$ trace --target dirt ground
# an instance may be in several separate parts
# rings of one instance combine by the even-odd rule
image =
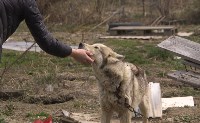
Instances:
[[[74,80],[68,80],[64,81],[63,86],[58,86],[59,90],[55,91],[47,96],[54,95],[60,96],[60,93],[73,96],[73,98],[68,101],[62,103],[50,104],[44,104],[41,102],[31,103],[27,103],[28,99],[24,98],[19,100],[15,99],[8,100],[4,101],[0,101],[1,103],[0,107],[1,111],[7,112],[8,116],[4,119],[9,123],[29,123],[31,118],[27,117],[28,113],[38,114],[36,113],[45,112],[55,117],[57,117],[61,112],[63,110],[73,113],[73,117],[77,120],[87,123],[94,122],[100,122],[100,106],[98,98],[98,92],[97,83],[93,81],[95,81],[93,76],[83,75],[74,75]],[[198,123],[200,120],[200,97],[194,98],[195,103],[194,107],[167,108],[167,110],[163,111],[163,115],[162,119],[151,119],[151,123],[182,123],[180,122]],[[167,79],[161,83],[165,86],[169,86],[166,89],[162,86],[162,93],[165,93],[165,91],[174,91],[175,89],[179,89],[179,87],[175,87],[180,84]],[[65,73],[63,78],[67,78],[70,73]],[[117,120],[117,116],[116,116],[112,118]],[[80,79],[85,79],[85,81],[80,81]],[[181,87],[186,85],[183,85],[180,83]],[[114,120],[113,123],[118,122]]]
[[[69,64],[67,68],[63,69],[63,70],[55,76],[60,79],[58,83],[52,85],[53,91],[44,90],[48,87],[38,87],[30,88],[30,90],[35,91],[34,96],[27,92],[22,97],[11,99],[4,99],[0,100],[0,111],[2,115],[0,115],[2,119],[9,123],[31,123],[33,120],[30,114],[37,114],[41,112],[44,112],[51,115],[54,119],[58,118],[62,110],[64,110],[72,113],[72,116],[78,120],[80,120],[84,123],[100,122],[100,106],[98,96],[98,86],[95,78],[92,72],[90,67],[82,67],[81,70],[73,71],[69,70],[74,68],[73,64]],[[150,121],[153,123],[189,123],[200,123],[200,95],[194,96],[195,106],[191,107],[169,108],[163,112],[163,117],[160,119],[151,119]],[[161,88],[162,96],[165,97],[174,96],[178,95],[183,88],[191,88],[190,86],[165,77],[157,77],[153,76],[148,76],[149,82],[157,82],[161,84]],[[28,81],[29,76],[25,75],[19,77],[19,81]],[[113,118],[113,123],[117,123],[118,116],[116,114]],[[151,68],[150,72],[155,72],[160,68]],[[20,76],[16,73],[13,73],[15,77]],[[197,91],[200,91],[198,88],[192,88]],[[11,85],[15,83],[13,81]],[[30,85],[33,84],[34,83],[29,83]]]

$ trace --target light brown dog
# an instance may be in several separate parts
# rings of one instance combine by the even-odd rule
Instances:
[[[115,52],[110,48],[102,44],[94,44],[92,45],[80,43],[79,48],[85,49],[91,51],[93,54],[92,58],[94,59],[94,63],[92,63],[92,66],[96,77],[98,81],[100,94],[100,101],[102,113],[101,119],[101,123],[110,123],[111,118],[114,111],[117,112],[120,118],[120,123],[131,123],[131,119],[133,114],[134,108],[139,107],[142,113],[144,123],[148,123],[148,116],[149,118],[148,112],[149,112],[148,83],[146,79],[146,76],[144,71],[133,64],[127,62],[123,62],[124,56],[120,55]]]

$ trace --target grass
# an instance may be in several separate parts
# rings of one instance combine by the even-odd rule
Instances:
[[[8,86],[12,86],[15,88],[18,87],[16,88],[26,89],[32,92],[31,90],[35,88],[33,86],[37,85],[38,86],[42,86],[46,84],[53,84],[60,81],[56,74],[65,71],[69,66],[69,64],[76,64],[71,58],[60,58],[48,55],[44,53],[39,53],[29,52],[23,57],[16,62],[14,61],[23,53],[21,52],[12,51],[8,50],[4,50],[3,53],[2,58],[2,62],[0,65],[1,72],[0,75],[6,67],[10,66],[13,62],[15,62],[12,66],[4,75],[1,81],[1,85]],[[12,81],[14,81],[14,86],[13,86]],[[77,66],[80,65],[78,63]]]
[[[32,113],[29,113],[25,116],[31,121],[35,121],[33,120],[39,119],[43,120],[49,117],[50,115],[48,113],[44,112],[41,112],[36,114]]]
[[[0,123],[6,123],[4,118],[1,118],[0,116]]]
[[[116,51],[116,52],[125,56],[125,60],[132,63],[145,67],[145,68],[156,67],[164,70],[158,71],[155,75],[158,77],[166,77],[166,73],[170,70],[176,70],[183,69],[184,67],[179,59],[174,59],[174,55],[167,51],[161,49],[157,47],[158,42],[154,42],[135,40],[124,40],[110,39],[103,42],[103,43]],[[71,58],[60,58],[48,55],[44,53],[38,53],[28,52],[23,58],[16,62],[12,68],[15,70],[20,71],[24,74],[28,75],[33,77],[33,81],[34,81],[39,84],[52,83],[59,80],[59,78],[56,78],[57,74],[62,72],[66,70],[72,72],[83,71],[82,68],[83,70],[83,65],[75,63]],[[2,64],[0,64],[0,68],[3,69],[9,64],[13,62],[20,56],[22,52],[18,52],[6,50],[4,52],[3,50],[2,60]],[[84,69],[86,70],[91,71],[91,69]],[[153,73],[148,71],[147,71],[147,73]]]
[[[12,105],[11,103],[6,105],[4,111],[3,109],[1,113],[4,115],[8,116],[12,116],[14,113],[14,109],[15,109],[14,105]]]
[[[78,77],[78,73],[84,73],[87,75],[93,74],[90,66],[81,65],[70,58],[60,58],[49,55],[45,53],[40,53],[28,52],[24,57],[15,63],[7,73],[6,73],[2,82],[6,87],[10,84],[14,89],[19,87],[26,90],[28,94],[39,94],[36,91],[37,87],[40,89],[44,87],[43,85],[49,84],[53,84],[62,83],[63,79],[59,77],[59,73],[60,74],[68,72],[71,74],[75,73]],[[159,82],[167,78],[167,73],[172,70],[179,70],[185,68],[182,64],[180,59],[174,59],[175,55],[168,52],[157,47],[158,41],[153,41],[127,40],[107,39],[103,43],[116,51],[116,52],[125,56],[125,61],[133,63],[145,69],[149,79],[150,78],[152,79],[148,81],[153,81],[155,80]],[[162,95],[163,97],[186,96],[191,96],[200,97],[200,90],[197,90],[190,86],[182,85],[178,86],[168,85],[168,83],[161,83],[167,88],[162,88],[162,90],[169,88],[169,91],[163,92]],[[3,70],[7,66],[15,61],[23,52],[19,52],[7,50],[3,50],[2,61],[0,65],[0,69]],[[83,109],[84,110],[90,107],[95,107],[83,101],[77,99],[73,103],[72,107],[79,110]],[[6,116],[12,116],[16,107],[9,106],[0,113]],[[40,114],[27,113],[27,117],[29,120],[33,120],[37,118]],[[181,122],[188,121],[188,116],[183,116],[181,117],[177,117],[174,119]],[[0,116],[0,121],[4,122],[4,118]],[[196,120],[195,117],[189,117],[190,120]],[[65,77],[65,82],[68,81]],[[42,112],[46,115],[47,113]],[[9,82],[14,81],[11,83]]]
[[[174,121],[177,122],[186,123],[190,123],[196,121],[200,121],[200,116],[184,115],[180,116],[175,116]]]
[[[190,96],[199,97],[200,95],[200,90],[198,90],[189,86],[185,87],[181,87],[181,86],[178,88],[172,87],[168,87],[172,89],[173,90],[163,93],[163,95],[161,96],[168,98],[173,97],[177,97]]]
[[[4,68],[13,63],[14,62],[15,62],[14,66],[26,66],[27,68],[34,67],[43,68],[49,66],[61,65],[65,65],[70,62],[73,61],[69,58],[61,58],[55,57],[41,53],[28,52],[25,56],[20,59],[18,59],[20,57],[22,53],[23,52],[19,52],[8,50],[4,50],[2,56],[0,67],[0,68]],[[18,60],[17,62],[16,60],[17,58]]]
[[[161,62],[159,64],[165,63],[168,62],[174,62],[173,57],[175,56],[169,52],[165,50],[163,50],[157,47],[157,43],[151,43],[153,42],[148,43],[148,41],[140,42],[142,41],[136,40],[110,40],[104,43],[106,44],[106,45],[114,47],[114,51],[115,51],[124,55],[125,55],[126,60],[133,63],[142,65],[143,64],[154,64],[156,60],[157,61]]]
[[[166,76],[166,73],[168,69],[178,69],[182,68],[182,66],[180,60],[174,60],[173,58],[173,54],[158,48],[156,42],[154,43],[146,41],[142,42],[139,40],[118,40],[110,39],[103,43],[114,49],[116,52],[125,56],[125,60],[134,64],[146,67],[153,66],[157,65],[156,66],[163,69],[167,68],[167,70],[163,72],[164,71],[160,71],[155,75],[158,77],[162,77]],[[28,52],[23,58],[18,60],[12,67],[13,71],[17,71],[28,76],[34,78],[31,80],[40,85],[49,84],[55,83],[55,82],[59,81],[59,78],[57,78],[57,74],[67,70],[68,71],[72,72],[83,71],[82,68],[83,70],[83,65],[75,63],[71,58],[60,58],[48,55],[44,53],[40,53]],[[8,50],[4,50],[3,53],[2,58],[2,62],[0,65],[0,69],[3,69],[16,60],[22,53],[23,52],[17,52]],[[86,70],[91,71],[91,69],[84,69]],[[88,67],[89,66],[84,66],[84,67]],[[71,66],[70,68],[70,64],[72,64]]]

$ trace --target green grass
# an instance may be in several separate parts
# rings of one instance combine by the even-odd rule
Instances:
[[[158,61],[162,61],[160,62],[167,61],[172,61],[174,55],[166,51],[161,49],[156,46],[158,44],[154,43],[150,42],[150,44],[148,41],[144,42],[140,42],[139,40],[110,40],[105,42],[106,45],[113,47],[114,51],[115,51],[124,55],[125,55],[126,60],[133,63],[138,64],[153,64],[155,60]]]
[[[169,60],[173,59],[173,54],[165,50],[163,50],[159,48],[154,45],[145,45],[145,47],[147,54],[147,58],[153,58],[159,60],[164,61],[168,59],[171,59]]]
[[[63,66],[70,62],[72,62],[72,59],[68,58],[60,58],[44,54],[45,53],[40,53],[28,52],[22,57],[21,56],[23,52],[19,52],[8,50],[4,50],[2,56],[1,61],[0,68],[4,68],[10,65],[11,64],[13,64],[13,66],[26,66],[27,68],[31,67],[35,67],[35,66],[43,68],[49,66],[61,65]],[[21,57],[20,59],[17,58]]]
[[[175,70],[179,69],[183,69],[183,65],[181,64],[180,60],[177,60],[173,59],[174,55],[168,52],[157,47],[157,43],[146,41],[141,42],[140,40],[122,40],[110,39],[103,43],[116,51],[116,52],[125,56],[125,60],[132,63],[143,66],[155,66],[155,65],[160,68],[166,68]],[[26,74],[34,77],[34,81],[37,83],[45,84],[46,83],[53,83],[54,81],[58,81],[59,78],[56,78],[56,74],[63,71],[64,69],[62,68],[68,68],[68,64],[73,64],[68,71],[74,72],[81,71],[83,67],[83,66],[83,65],[76,63],[70,58],[60,58],[49,55],[42,53],[40,53],[28,52],[25,56],[18,60],[12,67],[13,68],[18,69],[23,68],[19,71],[23,70]],[[12,63],[24,52],[17,52],[8,50],[4,50],[6,51],[3,51],[2,59],[2,63],[0,64],[0,68],[4,69],[5,67],[10,66],[8,65]],[[156,75],[160,77],[162,76],[167,74],[166,73],[160,72]],[[86,70],[91,71],[91,68]],[[85,67],[90,67],[88,66],[84,66]],[[22,69],[25,68],[27,69]]]
[[[15,62],[17,58],[21,56],[22,52],[11,51],[9,50],[4,50],[2,57],[2,62],[0,65],[0,76],[2,76],[4,69],[14,62],[14,64],[4,73],[2,78],[1,78],[0,85],[5,86],[11,86],[14,88],[18,88],[27,90],[26,92],[29,94],[33,94],[37,93],[35,90],[36,87],[44,88],[46,85],[51,84],[54,86],[63,81],[59,76],[62,73],[71,72],[69,73],[86,72],[91,72],[92,71],[90,65],[86,66],[79,63],[69,57],[65,58],[61,58],[49,55],[45,53],[39,53],[29,52],[23,57],[16,62]],[[11,84],[11,81],[15,81],[15,85]]]
[[[38,86],[57,83],[63,81],[58,76],[60,73],[67,72],[75,73],[80,72],[92,74],[91,66],[86,66],[76,62],[70,58],[60,58],[45,54],[46,53],[40,53],[28,52],[25,56],[18,61],[12,66],[10,71],[7,72],[4,78],[3,82],[6,83],[14,78],[18,78],[18,74],[21,76],[25,76],[25,78],[30,78],[26,81],[27,83],[27,87],[24,87],[30,90],[28,86],[31,82]],[[184,69],[184,67],[179,59],[174,59],[174,55],[167,51],[161,49],[156,46],[158,42],[154,42],[135,40],[125,40],[109,39],[102,43],[112,48],[116,52],[125,56],[125,61],[133,63],[145,69],[147,75],[153,78],[165,78],[168,72],[172,70],[179,70]],[[3,50],[2,61],[0,65],[0,69],[3,70],[7,66],[15,61],[23,52],[9,51],[11,50]],[[174,96],[179,95],[194,95],[198,96],[200,94],[198,90],[192,90],[192,88],[186,89],[183,88],[182,91],[178,91],[164,94],[168,96],[170,95]],[[19,79],[23,84],[25,80],[20,80]],[[11,77],[10,74],[13,74]]]
[[[183,86],[182,88],[180,85],[180,87],[168,92],[162,94],[164,95],[161,96],[166,97],[175,97],[190,96],[199,97],[200,93],[200,90],[190,87],[191,86],[185,87]],[[171,88],[173,88],[172,86]]]
[[[141,67],[145,69],[148,76],[152,76],[160,78],[167,77],[167,73],[171,70],[180,70],[184,69],[184,67],[180,59],[174,59],[175,55],[169,52],[158,47],[157,46],[158,42],[157,41],[153,42],[151,40],[151,42],[147,40],[143,41],[139,40],[124,40],[110,39],[105,41],[104,44],[112,48],[116,52],[125,56],[125,61],[127,61],[140,66]],[[153,69],[157,69],[156,71],[151,69],[153,66]]]

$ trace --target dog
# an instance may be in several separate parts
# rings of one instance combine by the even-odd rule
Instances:
[[[102,44],[98,43],[91,45],[84,43],[80,43],[79,46],[80,49],[84,49],[90,51],[93,55],[90,57],[95,60],[92,64],[93,70],[98,81],[99,90],[100,96],[100,103],[102,112],[101,119],[101,123],[110,123],[112,116],[113,112],[117,112],[120,119],[120,123],[131,123],[132,113],[136,107],[139,107],[141,111],[144,123],[148,123],[148,119],[149,115],[148,115],[150,103],[149,105],[149,93],[148,84],[144,70],[131,63],[123,62],[124,56],[119,54],[115,52],[110,48]]]

